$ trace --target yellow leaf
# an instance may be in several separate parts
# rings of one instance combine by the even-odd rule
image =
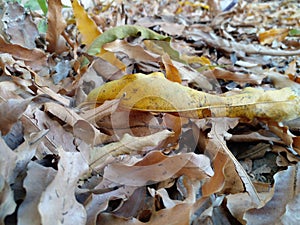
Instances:
[[[129,109],[134,110],[170,113],[185,117],[193,118],[216,117],[239,117],[251,119],[255,117],[275,120],[280,121],[293,119],[300,116],[300,99],[294,91],[290,88],[285,88],[278,90],[273,90],[265,91],[260,89],[250,88],[244,89],[242,93],[229,96],[221,96],[210,94],[192,89],[181,85],[181,84],[167,80],[162,73],[156,72],[146,75],[141,73],[128,75],[118,80],[112,81],[91,91],[87,98],[87,101],[96,102],[101,105],[104,101],[120,98],[120,106]]]
[[[182,55],[182,57],[180,57],[188,63],[188,64],[197,63],[201,64],[202,65],[211,65],[211,63],[209,59],[207,57],[203,56],[199,57],[200,56],[194,56]]]
[[[261,44],[263,45],[267,44],[271,44],[274,40],[283,41],[285,38],[289,33],[289,29],[285,28],[280,28],[278,29],[274,28],[267,31],[260,33],[259,32],[258,38]]]
[[[71,3],[72,1],[73,12],[76,20],[76,24],[78,29],[82,36],[82,43],[87,45],[88,47],[101,33],[98,28],[95,22],[89,17],[84,8],[79,4],[77,0],[72,0]]]
[[[96,24],[89,16],[83,7],[79,4],[77,0],[72,0],[72,5],[76,21],[77,27],[82,36],[82,43],[87,45],[89,47],[101,34]],[[106,51],[105,49],[101,48],[99,53],[95,55],[109,62],[113,65],[114,65],[120,69],[124,70],[126,67],[119,59],[118,60],[114,54],[114,53]]]

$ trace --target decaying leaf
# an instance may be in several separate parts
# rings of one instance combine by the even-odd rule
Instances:
[[[83,206],[76,201],[75,196],[75,189],[78,181],[80,177],[88,171],[88,167],[87,163],[79,152],[65,152],[61,147],[58,150],[60,156],[60,160],[58,164],[58,171],[54,178],[41,195],[40,202],[38,206],[38,210],[40,214],[41,218],[42,224],[49,225],[54,223],[57,224],[63,223],[66,224],[85,224],[86,220],[86,213]]]
[[[53,169],[44,167],[34,162],[29,162],[28,167],[27,175],[24,181],[24,187],[26,190],[26,197],[20,206],[18,213],[18,220],[22,221],[25,224],[29,224],[36,225],[41,224],[41,218],[40,214],[38,210],[38,206],[41,196],[41,195],[56,175],[56,171]],[[38,177],[39,182],[35,182]]]
[[[35,70],[39,70],[43,68],[46,64],[46,62],[47,58],[45,53],[39,49],[36,48],[32,49],[28,49],[19,45],[15,44],[13,44],[7,43],[0,35],[0,52],[4,53],[8,53],[12,55],[15,59],[18,59],[23,61],[33,69]]]
[[[117,156],[123,154],[128,154],[140,151],[142,151],[144,147],[147,147],[156,146],[162,141],[168,137],[172,135],[172,132],[165,130],[148,136],[142,137],[134,137],[127,134],[125,134],[123,138],[118,142],[107,145],[102,147],[94,148],[92,152],[90,153],[90,157],[89,161],[90,163],[90,167],[96,170],[103,167],[106,160],[111,156]]]
[[[236,42],[232,42],[217,36],[213,33],[208,33],[201,31],[199,31],[194,35],[200,37],[196,39],[198,40],[201,39],[211,46],[222,50],[230,53],[235,52],[239,55],[244,57],[245,53],[252,54],[275,55],[276,57],[277,55],[282,56],[287,56],[300,55],[300,50],[280,50],[269,48],[263,46],[252,44],[243,44]]]
[[[3,224],[6,217],[14,212],[17,205],[16,204],[14,200],[14,196],[9,184],[7,182],[5,178],[0,173],[0,196],[1,200],[0,209],[0,223]]]
[[[232,95],[226,97],[209,94],[195,90],[177,83],[167,80],[162,73],[156,72],[148,75],[140,74],[133,74],[125,76],[119,80],[110,82],[91,91],[87,98],[87,102],[93,102],[100,104],[107,100],[111,100],[120,98],[120,106],[133,110],[174,113],[184,117],[196,118],[213,117],[239,117],[251,119],[257,117],[279,121],[290,120],[299,117],[300,113],[300,108],[299,103],[300,99],[292,88],[286,88],[279,90],[264,91],[259,89],[247,88],[240,94]]]
[[[299,190],[295,188],[295,181],[298,182],[299,172],[295,169],[299,167],[299,162],[297,166],[291,166],[286,170],[279,172],[274,176],[275,182],[274,187],[275,189],[273,198],[269,201],[268,201],[264,207],[257,209],[252,209],[248,210],[244,216],[244,218],[247,222],[247,224],[270,224],[274,223],[275,225],[280,220],[283,224],[282,217],[287,224],[294,224],[290,221],[298,221],[299,223],[299,218],[297,218],[297,213],[292,209],[291,211],[291,204],[295,204],[295,200],[297,201],[299,194]],[[265,216],[266,214],[269,215],[271,214],[273,216]],[[287,212],[287,206],[289,210]]]
[[[24,100],[9,99],[7,102],[2,102],[0,105],[0,129],[2,134],[5,135],[9,132],[14,123],[18,121],[18,120],[22,115],[25,111],[32,99]]]
[[[153,151],[147,155],[144,159],[137,163],[133,165],[111,164],[106,167],[104,171],[104,177],[109,180],[120,184],[132,186],[141,186],[147,183],[151,182],[155,183],[161,181],[166,180],[170,178],[185,175],[195,179],[202,179],[207,178],[213,174],[207,157],[203,155],[189,154],[176,155],[168,157],[159,152]],[[152,170],[152,173],[147,172]]]
[[[66,26],[66,22],[62,16],[62,5],[61,0],[53,0],[48,2],[48,29],[46,34],[46,38],[49,43],[47,47],[48,51],[52,53],[55,52],[59,53],[63,52],[66,48],[65,43],[65,41],[63,40],[61,35]]]
[[[115,224],[148,225],[169,224],[173,225],[190,224],[299,224],[299,201],[300,108],[299,49],[298,32],[300,10],[298,1],[245,1],[224,1],[214,0],[201,3],[190,1],[123,1],[95,1],[87,8],[84,0],[65,1],[55,0],[22,1],[25,5],[0,1],[0,188],[0,224]]]
[[[32,20],[31,14],[26,13],[24,8],[17,2],[12,2],[8,4],[5,1],[2,6],[3,7],[0,14],[0,27],[3,27],[0,32],[11,44],[16,44],[24,47],[30,49],[37,47],[35,42],[39,34],[36,26]],[[22,29],[19,28],[22,27]]]

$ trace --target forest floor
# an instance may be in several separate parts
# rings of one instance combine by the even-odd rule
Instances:
[[[84,7],[76,0],[71,1],[70,6],[63,6],[60,0],[42,1],[29,1],[22,4],[12,1],[0,1],[0,175],[0,224],[28,224],[32,225],[75,224],[181,225],[186,224],[300,224],[300,106],[300,4],[297,0],[269,1],[223,1],[219,0],[187,1],[106,1],[94,0]]]

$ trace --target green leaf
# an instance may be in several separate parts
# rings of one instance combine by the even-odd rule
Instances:
[[[46,20],[43,20],[39,21],[39,22],[37,26],[39,33],[44,33],[45,34],[47,30],[47,21]]]
[[[37,4],[36,0],[29,0],[25,2],[24,7],[33,11],[41,9],[40,8],[38,4]]]
[[[298,29],[291,29],[289,32],[289,36],[300,36],[300,30]]]
[[[163,35],[161,35],[147,28],[139,26],[131,25],[122,25],[124,26],[120,26],[112,28],[104,32],[96,38],[87,51],[88,54],[92,55],[96,55],[100,52],[103,45],[107,43],[112,42],[118,39],[123,39],[127,37],[140,37],[143,39],[158,40],[162,40],[170,42],[171,38]]]
[[[48,11],[48,7],[47,2],[46,0],[37,0],[38,3],[44,14],[45,15],[46,15]]]

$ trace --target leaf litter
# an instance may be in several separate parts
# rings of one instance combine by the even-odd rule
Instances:
[[[299,3],[295,1],[250,2],[246,1],[142,1],[94,2],[93,7],[84,8],[78,0],[72,0],[68,9],[58,0],[40,6],[43,10],[30,10],[18,3],[1,2],[0,23],[0,115],[0,141],[2,157],[0,161],[0,224],[226,224],[298,224],[299,202],[299,84]],[[48,24],[45,32],[39,27],[41,21]]]

